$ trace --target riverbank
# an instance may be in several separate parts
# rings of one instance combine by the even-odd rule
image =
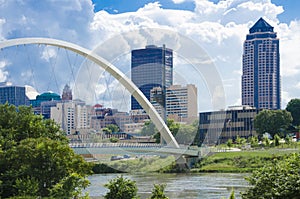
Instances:
[[[204,158],[197,163],[192,169],[188,170],[182,170],[176,166],[175,162],[175,158],[173,156],[163,157],[156,156],[150,157],[142,157],[133,159],[113,161],[103,163],[103,162],[95,163],[93,170],[95,174],[108,173],[141,173],[148,172],[171,173],[182,173],[186,172],[199,173],[208,173],[212,172],[217,173],[249,173],[257,169],[262,167],[268,163],[275,159],[283,159],[286,155],[291,153],[300,152],[300,149],[284,148],[273,148],[269,149],[264,149],[245,151],[234,151],[218,152]]]
[[[202,173],[214,172],[225,173],[249,173],[257,169],[262,167],[268,163],[275,159],[283,159],[287,155],[291,153],[299,153],[299,149],[294,149],[288,148],[284,149],[276,148],[269,149],[263,149],[247,151],[237,151],[223,152],[219,152],[207,157],[203,158],[200,162],[195,165],[195,168],[191,169],[191,172]]]

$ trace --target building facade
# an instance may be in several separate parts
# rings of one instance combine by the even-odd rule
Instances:
[[[131,56],[131,79],[147,98],[150,101],[150,90],[155,87],[159,87],[164,88],[168,87],[173,84],[173,50],[166,48],[164,44],[163,47],[159,47],[152,45],[148,45],[145,49],[141,49],[133,50]],[[143,109],[133,97],[131,99],[131,110]]]
[[[277,37],[277,33],[273,31],[274,28],[270,25],[261,17],[250,29],[248,34],[244,43],[243,52],[243,58],[242,91],[242,105],[247,105],[255,107],[258,109],[280,109],[280,73],[279,44],[279,40]]]
[[[57,94],[52,92],[46,92],[39,95],[37,95],[35,100],[30,100],[30,105],[33,107],[34,113],[39,115],[41,114],[46,119],[50,119],[51,107],[53,107],[57,105],[55,104],[61,101],[61,99],[60,95]]]
[[[62,96],[62,100],[66,101],[71,100],[73,99],[72,95],[72,91],[68,84],[66,84],[63,90]]]
[[[235,107],[231,107],[227,110],[221,111],[207,112],[203,112],[199,114],[199,126],[197,138],[198,145],[204,144],[211,145],[222,143],[225,143],[229,139],[236,140],[237,136],[247,138],[250,136],[257,135],[253,125],[253,121],[255,117],[259,112],[259,110],[255,108],[248,106],[237,106]]]
[[[29,105],[29,100],[27,96],[26,97],[26,92],[25,87],[21,86],[13,86],[11,83],[5,82],[1,83],[0,84],[0,103],[3,104],[8,103],[8,104],[17,106],[24,105]]]
[[[197,97],[197,90],[196,86],[192,84],[189,84],[185,86],[177,85],[172,85],[166,88],[166,116],[171,119],[174,119],[174,121],[181,122],[191,122],[197,119],[198,112]],[[161,104],[162,103],[157,102],[157,98],[155,97],[158,93],[159,97],[162,92],[162,88],[160,87],[156,87],[151,90],[150,95],[150,101],[156,109],[159,114],[163,117],[163,108]]]
[[[67,134],[68,135],[73,134],[77,134],[83,129],[88,129],[90,125],[90,117],[89,113],[91,108],[81,101],[77,101],[73,100],[74,101],[63,101],[59,103],[57,103],[55,107],[51,107],[51,119],[52,119],[61,126],[62,130],[66,132]]]

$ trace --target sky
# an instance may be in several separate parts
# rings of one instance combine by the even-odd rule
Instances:
[[[30,37],[41,37],[52,38],[70,42],[91,50],[110,62],[126,75],[130,77],[130,53],[132,49],[143,48],[147,45],[153,44],[159,46],[165,45],[174,50],[174,82],[180,84],[195,84],[198,89],[198,112],[218,109],[241,104],[242,46],[250,27],[262,16],[273,27],[280,41],[281,81],[281,105],[284,109],[291,98],[300,98],[300,17],[298,13],[300,8],[300,1],[292,0],[155,0],[48,0],[41,1],[29,0],[0,0],[0,41],[17,38]],[[8,81],[18,85],[28,85],[34,88],[39,93],[50,91],[61,93],[65,84],[70,84],[75,96],[91,103],[99,103],[123,110],[127,110],[130,104],[129,94],[118,82],[93,63],[85,60],[80,56],[67,50],[44,45],[34,46],[27,45],[1,49],[0,54],[0,82]]]

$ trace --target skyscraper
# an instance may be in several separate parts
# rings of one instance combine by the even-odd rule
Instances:
[[[258,109],[280,109],[280,73],[279,44],[279,40],[277,37],[277,33],[273,31],[274,28],[270,25],[261,17],[250,29],[247,35],[244,43],[243,54],[243,63],[242,86],[242,105],[249,105],[257,108]]]
[[[11,83],[7,82],[3,82],[1,83],[0,84],[0,104],[3,104],[8,103],[8,104],[17,106],[24,105],[29,105],[29,100],[27,96],[26,95],[25,87],[21,86],[13,86]]]
[[[131,65],[131,79],[147,98],[150,101],[150,90],[155,87],[161,87],[164,91],[168,87],[173,84],[173,50],[166,48],[164,44],[163,47],[159,47],[152,45],[150,45],[143,49],[132,50]],[[142,109],[138,102],[132,97],[131,100],[131,110]],[[161,101],[165,101],[164,99]]]
[[[67,100],[72,100],[72,91],[68,84],[66,84],[63,90],[62,96],[62,100],[66,101]]]

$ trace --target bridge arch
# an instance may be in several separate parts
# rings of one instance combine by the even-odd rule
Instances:
[[[60,40],[48,38],[20,38],[16,39],[12,39],[0,42],[0,49],[14,46],[30,44],[42,44],[64,48],[68,50],[72,51],[90,60],[95,63],[109,73],[123,85],[135,98],[139,102],[143,108],[147,113],[157,129],[161,129],[160,130],[161,135],[168,145],[172,147],[179,148],[179,146],[176,140],[172,134],[163,120],[149,101],[133,82],[115,66],[103,58],[91,51],[78,45],[68,42]]]

